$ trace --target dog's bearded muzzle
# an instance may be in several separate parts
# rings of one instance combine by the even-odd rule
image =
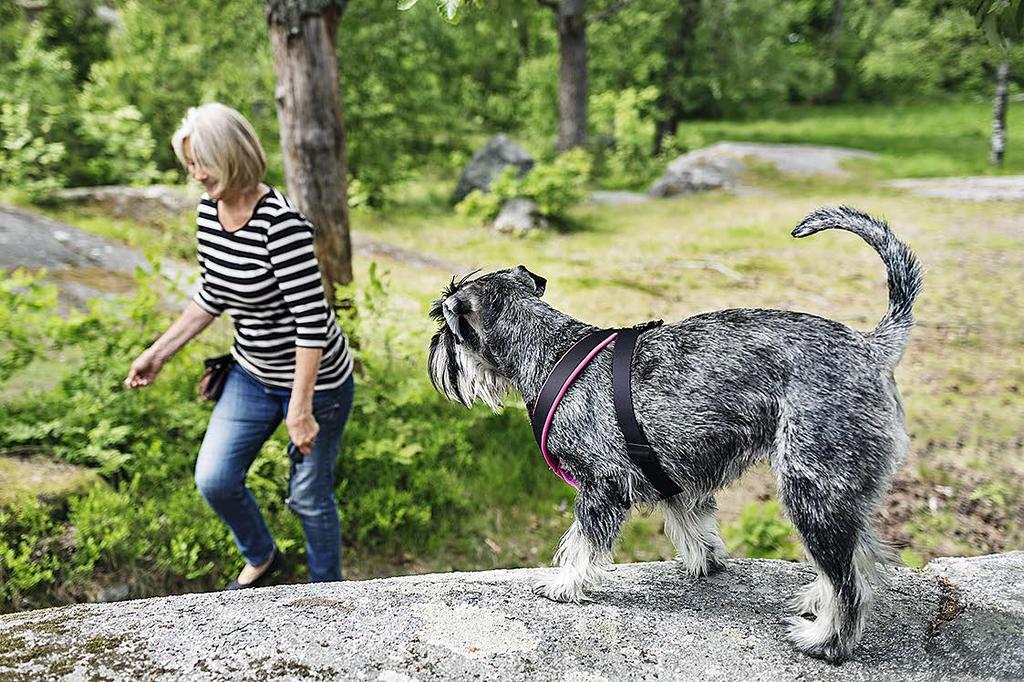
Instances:
[[[470,345],[479,347],[480,340],[473,329],[459,329],[459,318],[455,317],[454,324],[445,324],[432,338],[428,362],[428,371],[435,389],[451,401],[460,403],[468,408],[478,399],[488,405],[492,410],[497,411],[502,407],[504,396],[512,385],[509,380],[495,371],[494,367],[480,356]],[[446,323],[449,317],[445,312]],[[474,338],[466,339],[471,334]],[[448,310],[442,306],[443,311]]]

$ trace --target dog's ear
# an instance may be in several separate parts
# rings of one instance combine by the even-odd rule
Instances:
[[[512,272],[525,283],[533,288],[538,297],[542,296],[546,288],[547,279],[531,272],[524,265],[519,265]]]
[[[469,297],[460,295],[457,293],[450,296],[442,302],[441,307],[442,314],[445,322],[459,343],[464,342],[467,334],[472,333],[472,326],[466,318],[474,311]]]

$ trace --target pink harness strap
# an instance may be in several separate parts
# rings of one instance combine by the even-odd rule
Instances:
[[[548,410],[538,439],[541,452],[549,468],[567,483],[573,487],[577,487],[576,481],[557,464],[550,455],[546,447],[548,434],[556,409],[570,386],[577,377],[599,352],[613,341],[617,337],[617,332],[612,332],[595,346],[577,365],[569,375],[554,398]],[[556,369],[563,361],[580,344],[575,344],[556,364]],[[534,407],[533,422],[537,424],[537,416],[536,411],[540,404],[540,399]],[[546,384],[541,393],[550,389]]]

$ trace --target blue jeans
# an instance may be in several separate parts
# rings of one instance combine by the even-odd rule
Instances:
[[[202,496],[229,528],[239,550],[248,563],[258,567],[273,555],[275,542],[267,527],[254,497],[245,484],[246,474],[267,439],[271,436],[287,413],[291,390],[265,386],[236,363],[230,371],[221,396],[215,406],[196,462],[195,481]],[[334,492],[334,470],[344,427],[352,407],[355,381],[350,377],[341,387],[314,391],[313,414],[320,428],[311,452],[300,465],[292,463],[286,504],[298,517],[305,533],[310,582],[341,580],[341,530]]]

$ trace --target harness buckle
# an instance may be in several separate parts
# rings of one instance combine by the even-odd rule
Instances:
[[[645,462],[650,462],[653,458],[653,450],[649,444],[639,443],[635,443],[627,441],[626,444],[626,450],[631,459],[635,461],[641,460]]]

